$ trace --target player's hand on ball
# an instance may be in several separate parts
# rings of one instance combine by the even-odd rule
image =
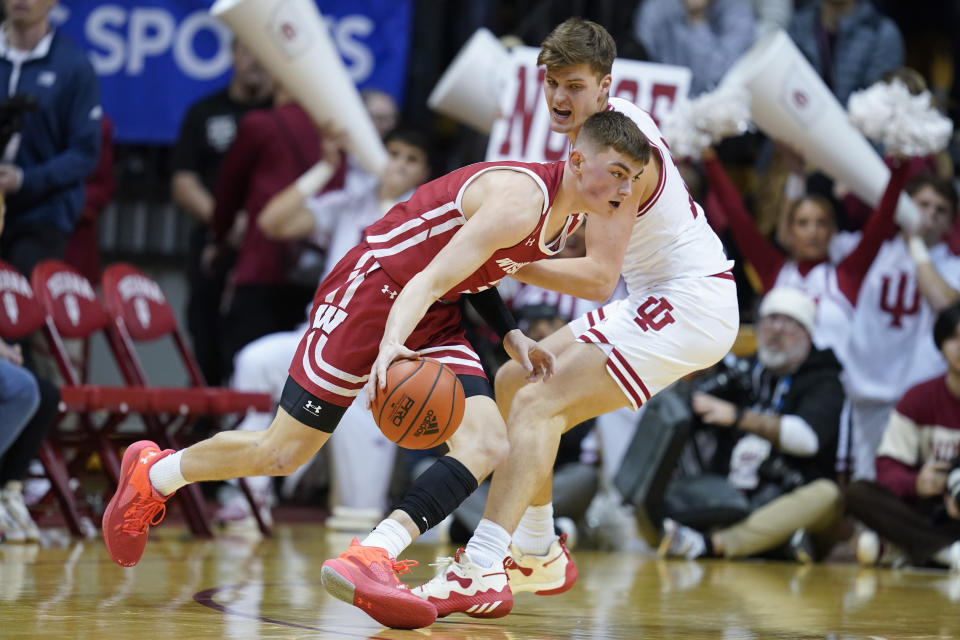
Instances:
[[[523,334],[519,329],[514,329],[505,335],[503,342],[505,350],[510,357],[521,365],[528,374],[527,379],[530,382],[549,379],[553,374],[555,366],[555,357],[553,353],[543,347],[536,341]]]
[[[386,388],[386,372],[391,363],[398,359],[415,359],[419,357],[418,353],[405,347],[404,345],[393,342],[381,343],[378,356],[373,365],[366,388],[367,396],[367,408],[370,408],[378,389]]]

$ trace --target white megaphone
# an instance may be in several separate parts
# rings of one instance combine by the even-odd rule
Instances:
[[[441,77],[428,98],[427,103],[431,109],[464,123],[485,134],[489,134],[493,124],[501,115],[500,102],[504,93],[505,75],[512,67],[508,51],[488,29],[480,28],[470,38]]]
[[[313,0],[217,0],[210,9],[211,14],[224,21],[258,60],[296,99],[318,124],[331,123],[348,135],[347,148],[367,170],[379,175],[387,161],[387,153],[354,85],[329,37],[326,27]]]
[[[774,139],[783,141],[801,152],[807,160],[844,185],[866,203],[877,207],[889,180],[890,172],[878,154],[862,134],[850,123],[846,112],[786,33],[779,30],[760,39],[726,74],[722,81],[721,86],[745,86],[751,95],[752,121],[765,133]],[[913,228],[920,214],[907,194],[901,194],[897,208],[897,220],[902,227]]]

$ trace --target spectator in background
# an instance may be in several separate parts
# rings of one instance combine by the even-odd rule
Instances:
[[[933,329],[934,340],[947,365],[947,373],[916,385],[907,391],[890,416],[876,459],[876,482],[858,480],[849,486],[846,498],[848,511],[871,529],[860,533],[857,543],[857,559],[864,564],[875,564],[881,556],[880,538],[893,543],[907,552],[912,563],[921,567],[932,560],[960,572],[960,517],[956,497],[960,492],[960,478],[948,485],[948,474],[957,473],[960,477],[960,304],[954,304],[939,313]]]
[[[22,367],[22,358],[19,346],[11,346],[0,340],[0,413],[3,417],[3,421],[0,425],[0,456],[1,458],[18,437],[38,408],[40,399],[36,380],[29,371]],[[0,541],[5,540],[21,542],[26,541],[28,532],[13,516],[0,497]],[[33,540],[37,539],[38,531],[34,525],[29,532]]]
[[[949,249],[946,240],[956,218],[958,195],[952,181],[922,173],[909,183],[906,189],[920,213],[916,235],[910,237],[900,234],[883,244],[860,289],[850,328],[850,338],[844,353],[844,385],[849,403],[853,476],[858,479],[873,479],[875,453],[894,407],[909,387],[944,371],[944,364],[931,337],[930,331],[937,313],[960,298],[960,258]],[[853,236],[845,236],[833,244],[832,253],[842,255]]]
[[[221,252],[219,260],[203,259],[203,253],[211,238],[210,226],[214,210],[213,190],[223,157],[235,140],[240,121],[245,114],[254,109],[269,107],[274,88],[273,81],[244,45],[235,39],[233,43],[233,71],[227,87],[194,103],[185,115],[173,153],[172,197],[175,203],[192,217],[195,223],[189,240],[187,275],[190,291],[187,304],[187,325],[199,365],[208,385],[218,385],[226,382],[221,372],[219,344],[220,326],[220,305],[227,275],[235,257],[230,251]]]
[[[302,322],[305,309],[312,298],[316,285],[316,273],[313,282],[293,283],[290,278],[300,256],[293,243],[268,239],[257,222],[261,211],[271,198],[293,182],[320,160],[322,137],[308,115],[283,88],[277,88],[273,108],[249,113],[241,121],[236,140],[225,157],[215,187],[215,204],[212,226],[215,251],[223,252],[230,232],[241,217],[242,237],[234,270],[230,277],[227,310],[219,334],[222,373],[232,372],[234,356],[243,346],[264,335],[292,329]],[[338,163],[337,171],[325,185],[324,190],[338,189],[344,185],[345,163]]]
[[[399,115],[397,104],[389,94],[379,89],[373,88],[367,88],[360,93],[371,120],[382,139],[397,126]]]
[[[821,196],[804,195],[788,204],[784,218],[783,244],[789,248],[786,254],[761,234],[714,151],[708,148],[704,153],[704,164],[711,189],[728,222],[738,249],[756,271],[764,293],[780,286],[794,287],[803,291],[818,301],[816,321],[813,332],[814,344],[820,348],[830,348],[843,361],[849,329],[861,286],[883,243],[895,234],[894,211],[909,168],[908,162],[897,163],[878,207],[863,233],[858,236],[842,260],[830,261],[830,244],[837,231],[836,217],[831,203]],[[706,208],[707,215],[713,224],[717,212]]]
[[[757,40],[780,29],[787,30],[792,19],[794,11],[794,0],[747,0],[755,16],[755,31]]]
[[[644,46],[650,59],[657,62],[688,67],[692,72],[689,96],[694,97],[717,86],[725,73],[741,55],[747,51],[754,41],[754,18],[750,8],[743,0],[646,0],[640,4],[635,17],[635,38]]]
[[[852,91],[864,88],[879,80],[887,73],[901,66],[904,61],[904,47],[900,31],[893,21],[879,13],[868,0],[815,0],[797,10],[789,29],[791,37],[844,107]]]
[[[87,180],[84,207],[71,235],[64,254],[64,261],[73,266],[94,285],[99,285],[101,274],[101,262],[97,229],[97,220],[102,212],[110,202],[116,190],[116,184],[113,172],[113,128],[111,119],[105,114],[101,120],[101,143],[99,159],[96,168]]]
[[[24,116],[22,131],[13,135],[2,151],[0,166],[0,191],[6,195],[6,228],[0,250],[3,259],[28,276],[36,264],[46,258],[61,258],[83,205],[85,181],[95,166],[99,152],[101,111],[98,80],[85,54],[49,24],[49,13],[57,0],[2,0],[7,18],[0,26],[0,101],[15,95],[34,96],[37,110]]]
[[[704,423],[730,430],[718,434],[719,441],[729,437],[732,447],[718,446],[718,451],[729,451],[727,483],[748,497],[750,516],[731,525],[702,533],[668,518],[664,523],[664,536],[658,552],[663,555],[691,558],[707,555],[744,557],[774,550],[789,542],[797,559],[806,561],[825,556],[833,542],[833,530],[840,514],[840,490],[832,479],[843,396],[839,375],[841,366],[831,351],[814,348],[811,337],[817,308],[813,299],[798,289],[779,287],[769,292],[761,302],[757,335],[758,352],[750,374],[750,387],[744,396],[728,400],[700,391],[693,394],[692,409]],[[698,523],[710,529],[724,523]]]

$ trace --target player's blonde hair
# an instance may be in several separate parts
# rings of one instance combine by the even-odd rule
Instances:
[[[599,80],[611,73],[612,64],[616,56],[616,43],[604,27],[594,22],[578,17],[568,19],[556,27],[542,42],[537,64],[546,66],[548,71],[587,63]]]
[[[610,147],[644,165],[650,160],[651,150],[649,141],[633,120],[622,113],[614,111],[600,111],[587,118],[578,134],[576,145],[592,144],[602,147]]]

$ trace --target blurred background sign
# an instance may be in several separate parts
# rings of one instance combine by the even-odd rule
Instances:
[[[128,0],[108,4],[100,0],[72,0],[69,5],[59,4],[51,19],[87,52],[100,79],[104,110],[114,119],[117,143],[173,144],[186,108],[194,101],[226,85],[231,62],[229,29],[209,14],[209,0]],[[328,25],[332,39],[344,61],[347,71],[359,88],[376,87],[389,93],[399,102],[403,100],[412,17],[412,0],[317,0],[317,4]]]

